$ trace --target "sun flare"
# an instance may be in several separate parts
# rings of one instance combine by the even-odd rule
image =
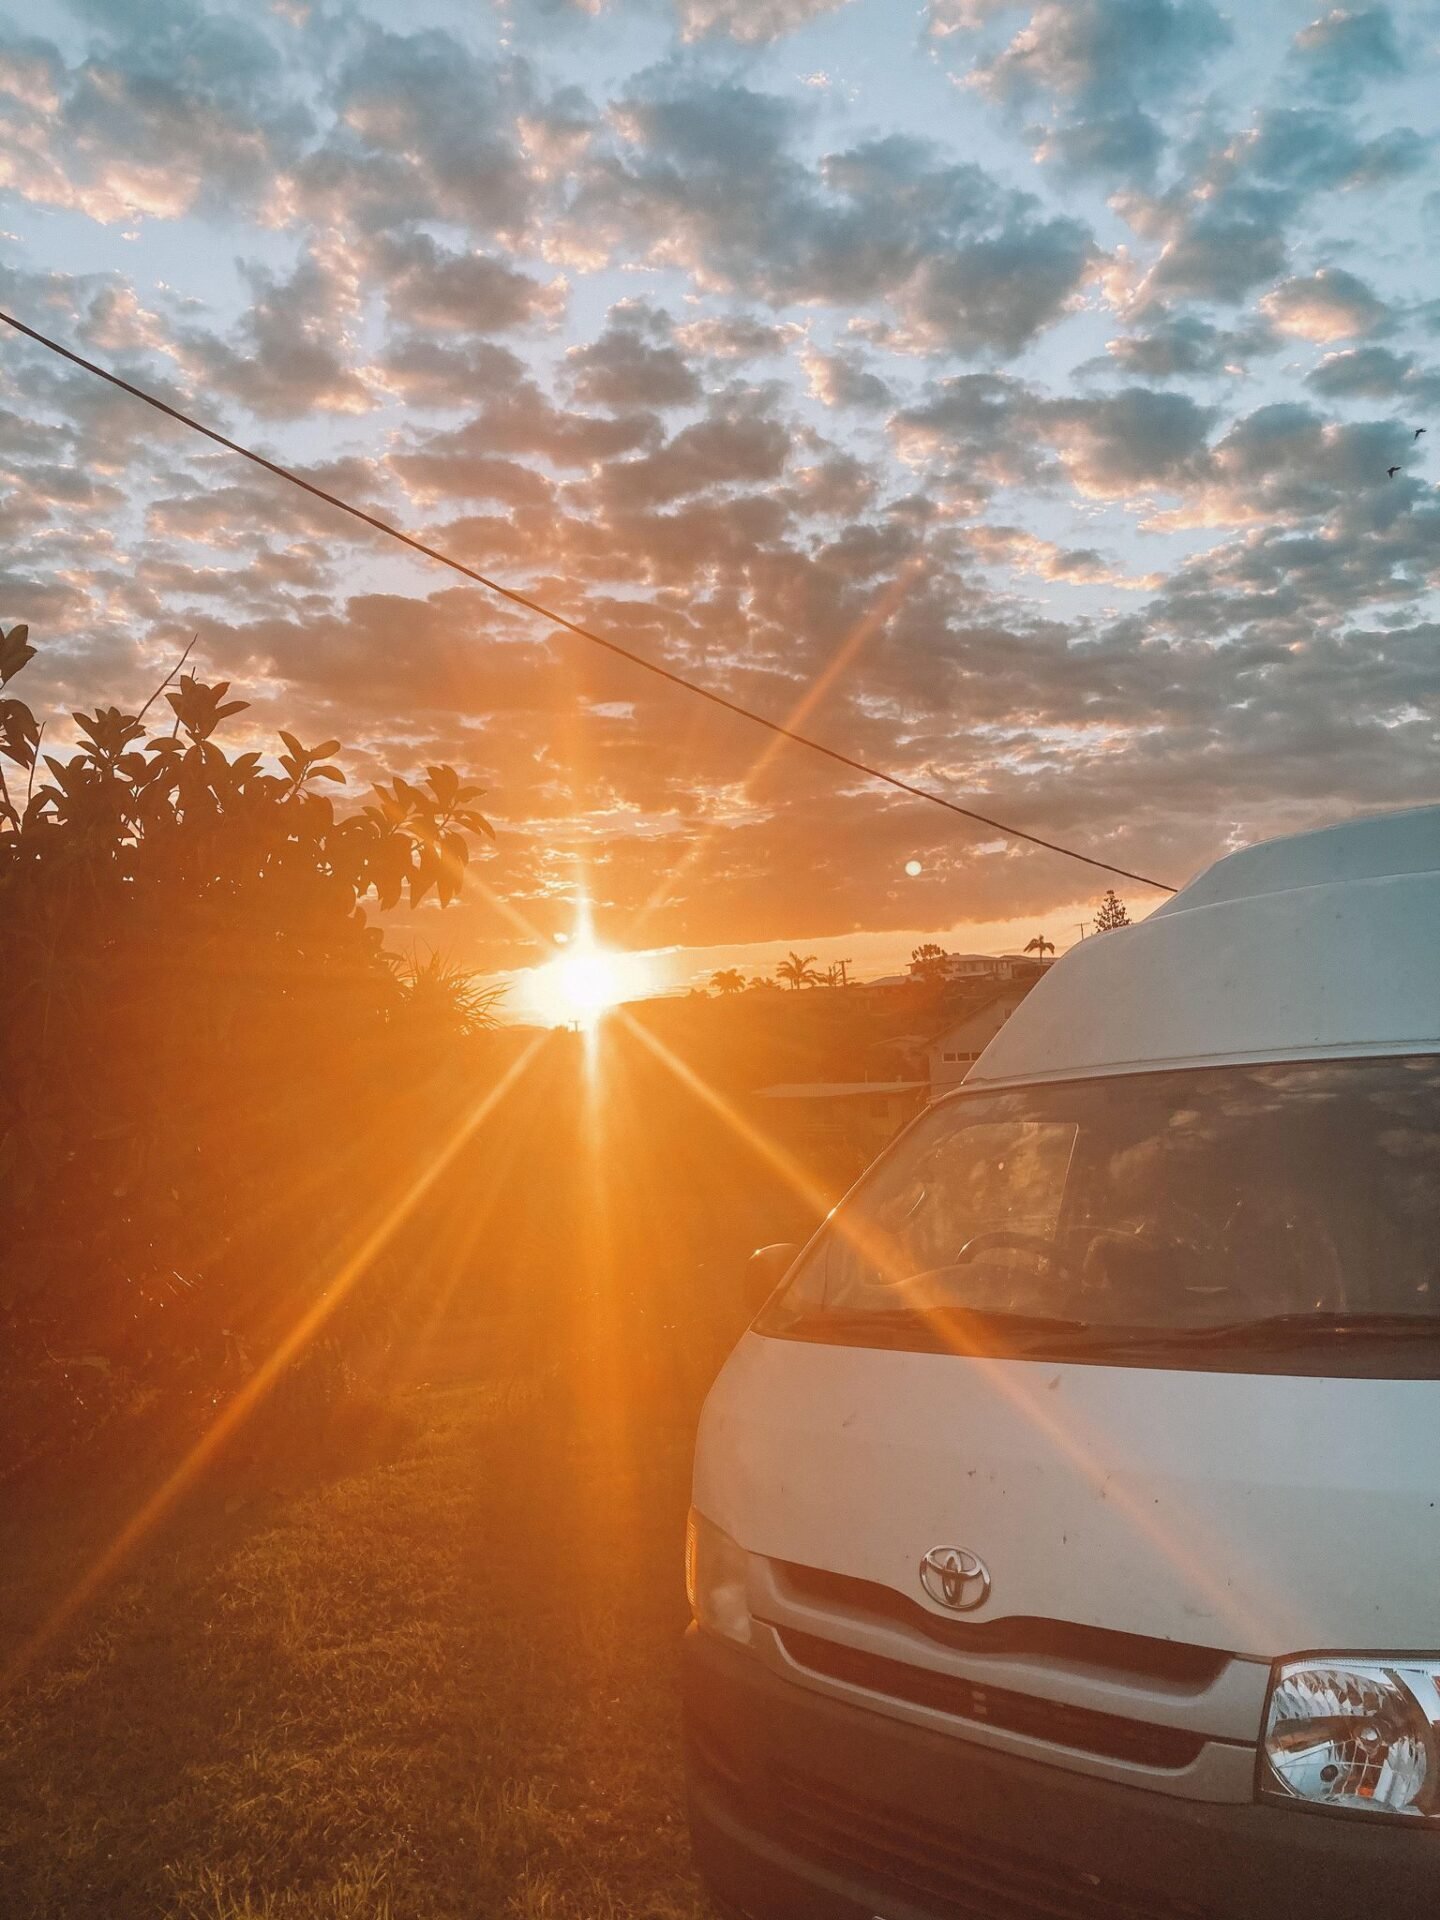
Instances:
[[[645,993],[653,984],[646,956],[610,949],[588,940],[574,944],[565,952],[532,973],[528,996],[537,1014],[549,1024],[593,1028],[606,1012],[621,1002]]]

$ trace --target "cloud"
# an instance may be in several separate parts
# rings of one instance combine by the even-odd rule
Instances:
[[[1196,313],[1161,313],[1143,333],[1122,336],[1107,343],[1107,354],[1127,373],[1156,380],[1177,377],[1207,378],[1222,373],[1243,374],[1251,358],[1276,351],[1277,342],[1270,327],[1253,321],[1238,328],[1224,328]]]
[[[767,43],[793,33],[818,18],[850,4],[852,0],[676,0],[683,39],[689,41],[720,34],[745,44]]]
[[[1160,523],[1181,526],[1237,524],[1258,520],[1291,524],[1332,514],[1360,499],[1381,503],[1375,510],[1386,516],[1401,509],[1409,499],[1406,489],[1387,482],[1385,469],[1408,455],[1410,430],[1396,421],[1333,422],[1303,403],[1286,401],[1261,406],[1234,423],[1213,447],[1184,505]]]
[[[971,529],[967,538],[974,557],[988,564],[999,564],[1052,581],[1067,581],[1153,589],[1163,583],[1160,574],[1137,580],[1125,576],[1095,548],[1066,548],[1018,526],[991,523]]]
[[[381,236],[369,250],[366,268],[383,283],[392,322],[409,328],[486,333],[520,329],[536,323],[552,323],[564,314],[568,289],[562,279],[543,282],[494,253],[477,250],[465,252],[444,248],[429,233],[416,230]]]
[[[1262,309],[1280,333],[1320,343],[1366,335],[1381,329],[1390,319],[1390,310],[1363,281],[1341,268],[1323,268],[1308,277],[1287,279],[1261,300]]]
[[[472,234],[519,238],[537,209],[540,183],[520,135],[522,119],[542,129],[548,105],[524,62],[501,60],[472,50],[454,35],[435,29],[396,34],[367,23],[333,85],[334,126],[327,140],[304,155],[293,171],[295,207],[316,221],[349,233],[372,233],[425,221],[452,221]]]
[[[637,301],[613,307],[606,328],[594,342],[568,352],[566,364],[572,391],[581,402],[621,411],[637,407],[667,408],[695,404],[702,394],[700,378],[675,342],[670,317]]]
[[[1252,127],[1237,138],[1221,161],[1221,171],[1258,180],[1303,194],[1380,186],[1423,170],[1432,144],[1408,127],[1398,127],[1370,140],[1361,139],[1343,117],[1330,110],[1306,108],[1268,108],[1258,115]]]
[[[990,61],[975,66],[969,82],[1012,109],[1023,109],[1040,99],[1052,103],[1052,124],[1038,133],[1037,156],[1076,172],[1101,174],[1110,179],[1149,179],[1166,144],[1166,134],[1152,109],[1163,106],[1196,78],[1206,61],[1230,41],[1230,29],[1208,0],[1046,0],[1012,41]]]
[[[1419,190],[1370,200],[1429,161],[1426,136],[1347,113],[1349,71],[1385,78],[1384,33],[1323,20],[1297,38],[1246,23],[1268,58],[1218,101],[1196,98],[1226,31],[1198,0],[1078,0],[1074,7],[934,0],[921,52],[879,11],[796,4],[530,5],[522,59],[475,17],[449,31],[380,29],[360,10],[196,15],[186,0],[73,0],[65,34],[0,45],[4,165],[33,205],[176,222],[141,234],[133,274],[0,273],[0,297],[178,401],[255,410],[338,491],[731,697],[783,716],[854,641],[812,725],[840,748],[1131,865],[1179,876],[1227,838],[1430,792],[1440,513],[1429,444],[1410,437],[1440,402],[1425,335],[1434,318],[1401,273]],[[152,687],[175,635],[257,697],[256,721],[345,736],[357,776],[451,758],[493,789],[505,896],[543,906],[566,896],[582,857],[618,936],[683,858],[646,938],[724,940],[909,924],[916,898],[888,878],[920,850],[937,918],[1049,909],[1089,883],[1051,856],[985,842],[786,751],[747,788],[761,742],[747,729],[428,571],[318,506],[192,443],[121,396],[13,345],[0,360],[0,600],[45,633],[47,669],[76,705]],[[819,91],[763,41],[834,11],[847,38],[874,30],[916,93]],[[925,61],[979,60],[963,157],[934,138]],[[448,924],[467,959],[497,955],[510,939],[475,901]],[[1119,312],[1104,359],[1088,359],[1101,315],[1052,331],[1103,295]],[[217,269],[176,292],[155,271],[213,256]],[[1131,252],[1102,253],[1113,210],[1132,224]]]
[[[474,405],[477,396],[506,389],[528,379],[526,364],[515,353],[490,341],[468,339],[462,343],[435,340],[424,334],[406,334],[393,338],[369,370],[373,380],[414,408],[463,408]]]
[[[1048,402],[1036,408],[1037,429],[1057,450],[1063,465],[1080,492],[1099,498],[1124,498],[1146,488],[1181,489],[1201,471],[1200,457],[1217,413],[1180,394],[1133,387],[1099,399]]]
[[[778,325],[749,314],[721,317],[708,317],[688,323],[676,330],[675,339],[686,350],[703,354],[720,361],[742,361],[786,353],[803,331],[794,323]]]
[[[1382,5],[1355,11],[1337,8],[1302,29],[1294,38],[1291,59],[1303,82],[1315,94],[1335,104],[1354,102],[1370,82],[1397,79],[1404,71],[1404,62],[1390,9]]]
[[[667,68],[646,75],[616,107],[619,144],[592,159],[571,207],[570,222],[591,247],[642,249],[661,264],[688,269],[707,288],[744,289],[775,307],[797,304],[888,307],[895,320],[894,344],[908,351],[1015,354],[1060,317],[1092,268],[1096,251],[1089,231],[1072,217],[1046,214],[1035,197],[1002,187],[977,164],[952,162],[928,141],[898,135],[865,142],[808,165],[795,150],[806,114],[794,101]]]
[[[1387,347],[1372,345],[1328,354],[1307,377],[1307,384],[1325,397],[1400,400],[1417,409],[1440,407],[1440,369],[1426,370],[1417,365],[1413,355],[1398,353]]]
[[[430,485],[439,490],[443,462],[457,462],[460,473],[468,473],[476,459],[537,460],[561,470],[587,468],[656,446],[662,438],[658,415],[644,408],[623,413],[595,415],[558,405],[530,375],[516,372],[511,355],[487,354],[480,364],[484,377],[467,395],[453,397],[457,409],[464,403],[471,409],[454,423],[412,433],[391,456],[396,461],[423,458],[429,463]]]
[[[977,512],[997,486],[1041,483],[1049,476],[1049,466],[1034,429],[1036,396],[1027,384],[1005,376],[969,373],[937,381],[923,400],[896,412],[890,425],[899,458],[924,473],[928,487],[943,488]]]
[[[275,275],[259,264],[243,269],[252,293],[252,303],[228,338],[192,326],[177,331],[176,350],[186,370],[206,386],[228,394],[260,416],[282,418],[311,412],[362,413],[375,403],[371,386],[354,364],[346,325],[355,316],[356,292],[333,263],[307,253],[288,276]]]
[[[56,46],[31,36],[0,45],[0,183],[38,204],[76,209],[103,223],[146,214],[162,218],[260,203],[314,128],[310,112],[296,95],[269,40],[243,19],[158,7],[128,17],[71,65]]]
[[[1397,128],[1372,140],[1361,140],[1340,114],[1315,109],[1269,108],[1258,113],[1250,127],[1200,156],[1192,172],[1158,197],[1121,192],[1113,204],[1146,241],[1159,241],[1161,250],[1135,289],[1130,305],[1139,313],[1158,303],[1193,299],[1240,305],[1258,287],[1283,275],[1289,263],[1289,235],[1309,203],[1321,192],[1377,190],[1413,175],[1425,165],[1431,146],[1410,128]]]
[[[706,417],[680,429],[662,446],[636,459],[611,465],[597,482],[602,499],[621,507],[653,507],[721,487],[766,485],[777,480],[783,472],[791,450],[791,433],[771,412],[774,396],[765,391],[741,392],[712,399]]]
[[[895,394],[885,381],[866,367],[857,351],[843,349],[828,353],[812,347],[801,356],[811,393],[827,407],[862,410],[883,409],[893,404]]]
[[[1132,306],[1141,312],[1158,303],[1193,299],[1240,305],[1254,289],[1282,275],[1288,262],[1288,226],[1296,205],[1290,196],[1270,189],[1236,188],[1217,201],[1172,201],[1148,209],[1122,202],[1122,210],[1138,218],[1146,237],[1161,237],[1160,254],[1143,279]]]
[[[927,0],[925,31],[928,37],[941,41],[956,33],[975,31],[983,27],[990,17],[1011,8],[1015,0]]]

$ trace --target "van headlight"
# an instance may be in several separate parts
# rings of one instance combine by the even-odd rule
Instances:
[[[747,1554],[734,1540],[692,1508],[687,1521],[686,1552],[686,1589],[693,1619],[702,1627],[736,1644],[747,1645],[751,1638],[751,1622],[747,1594]]]
[[[1267,1799],[1334,1810],[1440,1821],[1440,1660],[1397,1660],[1382,1656],[1318,1657],[1281,1662],[1274,1671],[1261,1750],[1260,1792]]]

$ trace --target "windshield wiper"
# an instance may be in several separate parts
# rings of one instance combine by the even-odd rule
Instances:
[[[1356,1312],[1334,1314],[1302,1312],[1200,1326],[1170,1328],[1093,1322],[999,1311],[899,1307],[883,1309],[815,1309],[790,1323],[783,1331],[797,1337],[879,1347],[914,1347],[919,1336],[925,1347],[942,1351],[1021,1354],[1036,1347],[1055,1357],[1175,1350],[1281,1350],[1366,1341],[1440,1341],[1440,1314]]]
[[[1008,1349],[1011,1343],[1022,1345],[1034,1341],[1084,1335],[1094,1331],[1087,1323],[1075,1319],[978,1310],[900,1307],[874,1310],[816,1309],[791,1322],[784,1330],[796,1336],[882,1346],[910,1345],[918,1333],[926,1336],[928,1345],[965,1352],[972,1346],[983,1352],[993,1343]]]
[[[1279,1350],[1370,1339],[1385,1341],[1421,1340],[1440,1341],[1440,1314],[1377,1312],[1326,1313],[1310,1311],[1195,1327],[1170,1328],[1088,1324],[1078,1331],[1076,1344],[1088,1350],[1188,1349]]]

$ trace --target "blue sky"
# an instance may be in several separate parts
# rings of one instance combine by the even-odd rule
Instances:
[[[1134,869],[1178,880],[1232,844],[1370,808],[1438,798],[1440,478],[1440,361],[1439,9],[1121,0],[1006,6],[987,0],[506,0],[502,3],[196,6],[176,0],[77,0],[9,11],[0,38],[0,287],[9,308],[644,652],[957,800]],[[0,354],[4,620],[28,619],[44,650],[31,691],[54,710],[134,697],[193,632],[201,666],[253,697],[253,734],[342,735],[354,784],[445,757],[485,780],[500,836],[475,898],[419,933],[488,970],[534,959],[587,893],[604,938],[672,952],[670,979],[799,944],[885,967],[922,933],[973,946],[1072,936],[1104,878],[855,781],[547,634],[8,341]]]

